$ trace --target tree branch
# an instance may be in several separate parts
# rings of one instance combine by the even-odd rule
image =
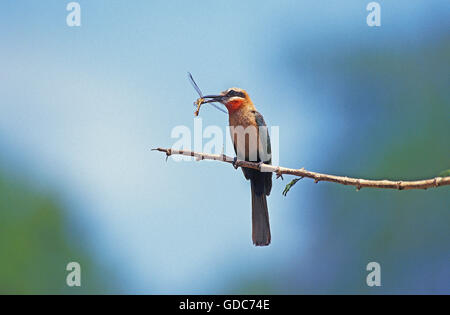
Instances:
[[[251,162],[240,160],[236,160],[234,163],[234,158],[224,155],[200,153],[187,150],[176,150],[161,148],[153,149],[154,150],[166,153],[167,157],[171,155],[182,155],[194,157],[198,160],[215,160],[233,164],[237,167],[242,167],[256,169],[260,171],[276,173],[279,178],[284,174],[298,176],[302,178],[306,177],[313,179],[316,183],[320,181],[325,181],[354,186],[358,189],[365,188],[379,188],[405,190],[412,189],[424,189],[437,187],[441,186],[450,185],[450,176],[444,177],[437,177],[429,179],[414,181],[405,181],[401,180],[397,181],[383,180],[371,180],[331,175],[308,171],[303,168],[301,169],[293,169],[282,167],[273,166],[268,164]],[[299,179],[296,179],[289,184],[289,188],[299,180]]]

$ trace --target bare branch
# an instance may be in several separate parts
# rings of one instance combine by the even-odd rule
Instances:
[[[400,180],[396,181],[384,180],[371,180],[331,175],[308,171],[304,169],[293,169],[282,167],[273,166],[268,164],[251,162],[236,159],[235,166],[255,169],[266,172],[271,172],[275,173],[279,176],[285,174],[314,179],[315,182],[324,181],[332,182],[347,185],[355,186],[358,190],[362,188],[379,188],[405,190],[412,189],[424,189],[437,187],[441,186],[450,185],[450,176],[444,177],[437,177],[429,179],[414,181],[408,181]],[[167,157],[175,154],[195,157],[198,160],[216,160],[232,164],[234,159],[228,156],[224,155],[200,153],[187,150],[176,150],[161,148],[157,148],[152,150],[154,150],[166,153]]]

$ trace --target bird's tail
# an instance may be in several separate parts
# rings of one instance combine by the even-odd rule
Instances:
[[[269,219],[268,209],[266,195],[263,191],[261,194],[257,194],[254,188],[254,184],[252,182],[251,186],[252,200],[252,238],[254,246],[265,246],[269,245],[271,241],[271,237]]]

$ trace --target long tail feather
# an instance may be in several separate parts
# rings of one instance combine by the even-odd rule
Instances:
[[[265,246],[269,245],[271,241],[271,237],[269,220],[269,216],[266,197],[265,193],[257,194],[255,191],[253,181],[251,185],[252,201],[252,236],[253,244],[257,246]]]

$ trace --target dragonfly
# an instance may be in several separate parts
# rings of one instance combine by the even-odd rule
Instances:
[[[200,98],[195,102],[194,103],[195,108],[196,106],[196,110],[194,113],[195,116],[198,116],[200,109],[201,106],[204,102],[203,94],[195,81],[191,73],[189,71],[188,73],[188,77],[192,85],[196,91],[199,95]],[[207,103],[210,104],[220,111],[226,114],[228,114],[227,113],[224,109],[213,103]]]

